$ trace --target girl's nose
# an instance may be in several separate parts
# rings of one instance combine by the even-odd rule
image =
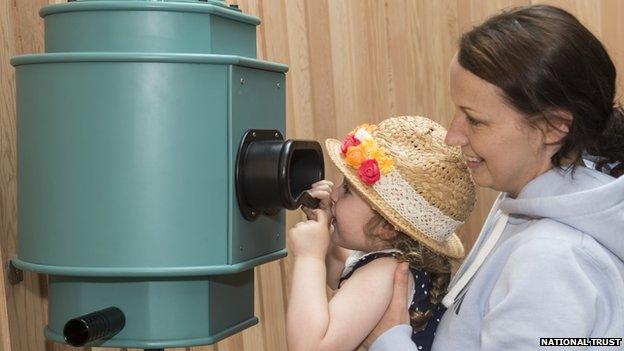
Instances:
[[[457,146],[461,147],[468,144],[468,139],[467,135],[465,131],[465,123],[462,122],[463,118],[460,116],[455,116],[451,122],[446,135],[445,139],[445,143],[450,146]]]

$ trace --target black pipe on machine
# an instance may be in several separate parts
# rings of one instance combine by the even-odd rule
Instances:
[[[64,325],[63,333],[65,340],[68,344],[75,347],[79,347],[91,342],[111,337],[121,331],[125,325],[125,315],[118,307],[111,307],[96,311],[70,320]]]
[[[312,197],[306,190],[310,188],[312,184],[324,178],[324,165],[322,149],[318,142],[305,140],[284,140],[280,132],[276,130],[249,130],[243,137],[239,147],[236,165],[236,187],[238,202],[243,216],[248,220],[253,220],[261,214],[272,216],[277,213],[283,208],[293,210],[303,206],[314,208],[319,207],[319,200]]]

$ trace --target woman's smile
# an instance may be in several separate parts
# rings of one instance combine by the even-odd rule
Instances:
[[[471,156],[464,155],[466,162],[467,167],[471,170],[472,170],[476,169],[480,167],[484,164],[484,160],[482,158]]]

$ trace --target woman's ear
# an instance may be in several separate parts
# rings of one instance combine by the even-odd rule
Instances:
[[[398,234],[397,231],[393,225],[386,221],[384,221],[384,222],[378,229],[377,235],[382,239],[387,241],[396,238]]]
[[[562,142],[569,132],[573,121],[573,116],[569,111],[563,110],[555,110],[547,113],[546,120],[541,129],[544,135],[544,142],[548,145],[555,145]]]

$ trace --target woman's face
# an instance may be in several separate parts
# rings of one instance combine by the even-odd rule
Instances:
[[[332,202],[332,210],[334,230],[331,238],[334,243],[342,247],[355,250],[366,251],[371,251],[371,241],[365,234],[364,229],[365,225],[374,217],[374,213],[370,206],[349,188],[348,182],[344,179],[341,185],[333,189],[330,197]]]
[[[548,147],[544,141],[544,136],[540,129],[529,126],[524,116],[506,104],[500,89],[476,76],[459,65],[456,54],[450,66],[450,92],[456,110],[445,140],[448,145],[461,147],[468,167],[476,184],[499,191],[507,192],[515,198],[526,184],[539,175],[552,168],[550,159],[553,153],[552,147]]]

